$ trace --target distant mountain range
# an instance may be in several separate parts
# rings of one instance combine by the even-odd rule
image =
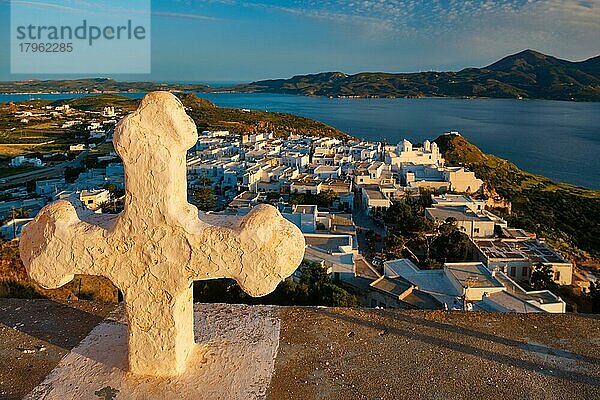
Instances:
[[[229,90],[243,92],[263,92],[340,97],[406,97],[410,98],[425,97],[470,97],[519,98],[588,101],[600,101],[600,55],[581,62],[574,62],[563,60],[531,50],[527,50],[508,56],[484,68],[469,68],[456,72],[382,73],[360,73],[353,75],[348,75],[341,72],[328,72],[316,74],[295,76],[289,79],[264,80],[229,88]]]
[[[0,82],[0,93],[45,93],[52,92],[67,93],[147,92],[157,90],[166,90],[186,92],[263,92],[293,94],[310,96],[415,98],[422,97],[474,97],[540,99],[586,101],[600,101],[600,55],[581,62],[566,61],[531,50],[525,50],[482,68],[469,68],[456,72],[382,73],[361,73],[350,75],[340,72],[327,72],[316,74],[295,76],[289,79],[266,80],[229,87],[214,88],[204,84],[178,84],[147,82],[120,82],[107,78],[68,80],[31,80],[15,82]]]

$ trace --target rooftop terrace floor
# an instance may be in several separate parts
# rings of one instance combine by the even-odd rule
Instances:
[[[280,321],[279,349],[275,362],[275,371],[266,395],[267,399],[464,399],[470,398],[587,399],[600,398],[600,317],[570,314],[488,314],[482,313],[368,310],[350,309],[273,307],[272,311]],[[37,386],[66,353],[80,342],[116,306],[85,302],[56,303],[48,300],[28,300],[0,299],[0,399],[19,399]],[[239,311],[239,306],[219,306]]]

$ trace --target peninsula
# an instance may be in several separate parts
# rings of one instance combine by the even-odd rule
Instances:
[[[121,82],[108,78],[101,78],[70,80],[35,80],[0,82],[0,93],[10,94],[73,93],[116,93],[157,91],[213,93],[274,93],[345,98],[411,98],[434,97],[487,98],[542,99],[573,101],[600,101],[600,56],[577,62],[567,61],[531,50],[526,50],[519,53],[511,55],[483,68],[468,68],[455,72],[437,72],[433,71],[406,73],[364,72],[352,75],[341,72],[325,72],[307,75],[298,75],[288,79],[273,79],[226,87],[213,87],[203,83],[191,84],[144,82]]]
[[[398,98],[442,97],[493,98],[544,99],[578,101],[600,101],[600,55],[578,63],[560,59],[531,50],[526,50],[519,53],[511,55],[483,68],[468,68],[455,72],[437,72],[433,71],[409,73],[366,72],[350,75],[340,72],[327,72],[310,75],[300,75],[287,79],[264,80],[230,88],[230,90],[240,92],[263,92],[336,97],[375,97]]]

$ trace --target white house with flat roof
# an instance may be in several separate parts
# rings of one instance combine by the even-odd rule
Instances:
[[[448,263],[444,264],[444,268],[450,281],[458,290],[462,292],[467,302],[479,301],[483,298],[484,294],[490,294],[503,291],[505,287],[496,277],[496,272],[488,270],[482,262],[466,262],[464,263]]]
[[[285,166],[296,168],[299,170],[303,170],[309,165],[310,159],[309,154],[305,154],[297,152],[287,152],[282,155],[282,162]]]
[[[79,198],[82,203],[88,208],[94,211],[99,210],[102,204],[110,201],[110,191],[103,189],[99,190],[84,190],[79,193]]]
[[[57,193],[61,191],[65,188],[66,184],[64,178],[55,178],[57,179],[40,180],[36,181],[36,194],[43,196],[50,196]]]
[[[317,229],[317,225],[318,209],[316,205],[290,205],[279,203],[278,208],[284,218],[293,223],[304,233],[315,233]]]
[[[290,180],[290,194],[311,194],[315,195],[320,193],[322,189],[323,181],[312,176],[311,175],[303,174],[294,179]]]
[[[332,179],[336,179],[340,178],[341,174],[341,167],[332,165],[320,165],[315,168],[313,172],[319,179],[323,180]]]
[[[528,292],[500,271],[490,271],[486,266],[479,262],[453,263],[446,263],[443,269],[433,270],[421,270],[409,260],[403,259],[386,261],[384,265],[384,276],[390,278],[399,277],[415,286],[414,288],[432,296],[451,309],[462,309],[466,306],[470,309],[481,311],[530,313],[544,312],[559,313],[565,312],[566,304],[558,297],[548,290]]]
[[[384,211],[391,207],[392,203],[380,190],[370,189],[362,189],[362,203],[363,207],[367,212],[368,216],[377,211]]]
[[[461,194],[443,194],[441,195],[432,195],[432,207],[452,207],[461,206],[469,208],[472,212],[480,212],[485,210],[485,200],[476,200],[468,196]]]
[[[553,249],[547,244],[537,239],[527,239],[523,240],[507,239],[475,239],[473,241],[477,256],[490,270],[495,269],[499,269],[512,279],[519,281],[525,281],[529,280],[532,271],[536,266],[541,264],[551,266],[554,274],[553,278],[556,283],[563,285],[568,285],[572,284],[573,276],[573,264]]]
[[[459,229],[470,237],[483,238],[490,238],[494,237],[495,231],[496,221],[488,215],[484,213],[476,213],[466,206],[455,206],[451,207],[445,206],[426,208],[425,212],[425,216],[439,225],[450,220],[454,220]]]
[[[319,234],[305,234],[306,247],[304,259],[309,261],[321,263],[326,268],[328,273],[337,281],[351,280],[356,277],[356,270],[355,261],[358,255],[358,250],[355,249],[351,235]]]

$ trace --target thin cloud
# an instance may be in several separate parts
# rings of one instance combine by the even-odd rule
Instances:
[[[34,8],[45,9],[49,9],[66,11],[75,12],[80,12],[83,10],[76,8],[57,4],[49,3],[32,1],[16,0],[8,1],[10,0],[5,0],[4,3],[9,3],[13,5],[20,5]]]
[[[172,18],[183,19],[201,20],[206,21],[223,21],[223,19],[215,17],[197,14],[189,13],[178,13],[170,12],[152,11],[151,14],[152,16]]]
[[[82,2],[75,2],[83,7],[76,7],[58,4],[25,0],[0,0],[0,3],[6,3],[41,9],[47,9],[65,11],[76,13],[93,13],[97,12],[101,13],[107,11],[102,8],[98,8],[99,4],[95,4]],[[223,19],[215,17],[192,13],[185,13],[161,11],[154,11],[148,12],[144,10],[121,9],[120,11],[124,13],[150,15],[158,17],[181,19],[201,20],[204,21],[223,21]],[[231,1],[227,0],[217,0],[222,3],[226,4],[231,4]],[[108,11],[113,12],[116,10],[112,8]]]
[[[280,6],[266,3],[245,2],[240,5],[249,8],[258,8],[270,11],[286,13],[288,14],[333,22],[346,24],[351,23],[362,25],[380,30],[390,30],[389,24],[379,18],[365,15],[342,13],[319,9]]]

